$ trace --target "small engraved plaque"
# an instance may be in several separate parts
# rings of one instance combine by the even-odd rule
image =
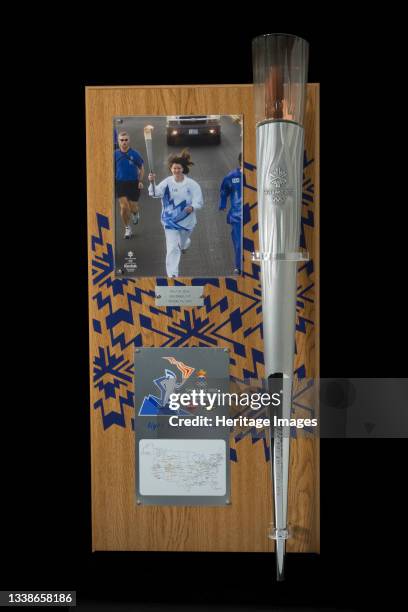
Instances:
[[[204,302],[204,286],[155,286],[155,295],[156,297],[155,302],[156,306],[182,306],[184,307],[203,306]]]

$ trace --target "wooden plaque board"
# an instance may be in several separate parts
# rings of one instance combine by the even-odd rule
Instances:
[[[136,346],[221,346],[230,348],[230,374],[238,379],[263,376],[263,345],[261,335],[261,297],[258,265],[251,261],[251,252],[258,249],[257,231],[255,130],[252,85],[216,85],[212,86],[87,87],[86,92],[87,167],[89,259],[89,292],[92,479],[93,550],[268,552],[275,547],[265,534],[273,518],[268,445],[265,439],[254,439],[254,431],[234,431],[231,436],[231,469],[232,503],[225,507],[194,507],[138,506],[135,499],[135,473],[133,383],[133,353]],[[113,256],[113,203],[112,118],[116,116],[241,114],[244,120],[244,203],[249,217],[244,226],[244,273],[242,277],[207,279],[206,292],[211,300],[203,307],[179,309],[155,306],[154,288],[157,279],[129,280],[115,279]],[[311,257],[310,262],[299,266],[295,370],[300,391],[303,381],[318,377],[319,298],[318,291],[319,267],[318,251],[319,155],[318,146],[319,84],[308,84],[307,91],[304,179],[302,218],[302,239]],[[287,552],[319,552],[319,476],[318,439],[299,437],[291,440],[290,481],[288,507],[292,536],[287,543]]]

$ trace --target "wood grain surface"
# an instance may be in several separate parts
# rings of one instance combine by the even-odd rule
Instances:
[[[241,439],[233,432],[230,443],[237,460],[231,461],[232,496],[230,505],[222,507],[137,506],[135,495],[135,462],[132,395],[132,365],[135,346],[162,346],[169,324],[185,320],[186,311],[216,321],[227,318],[216,307],[209,313],[203,308],[172,310],[153,314],[155,278],[132,281],[115,280],[112,261],[113,229],[113,207],[112,118],[116,116],[200,114],[242,114],[244,121],[244,148],[245,174],[248,185],[256,186],[255,161],[255,131],[251,85],[216,85],[212,86],[87,87],[86,92],[87,169],[89,257],[89,288],[92,492],[93,550],[245,551],[261,552],[273,551],[273,542],[265,536],[272,519],[272,502],[269,464],[262,439],[255,442],[249,432]],[[305,130],[306,161],[304,175],[305,198],[301,216],[308,220],[302,228],[313,265],[298,270],[298,283],[300,290],[295,366],[303,372],[296,385],[301,390],[304,381],[318,376],[319,299],[318,214],[319,130],[318,126],[319,88],[318,84],[308,84]],[[218,346],[226,346],[232,350],[231,375],[242,380],[244,370],[263,376],[262,363],[255,357],[262,349],[260,309],[252,306],[259,301],[259,279],[247,249],[244,253],[244,274],[232,289],[222,278],[218,286],[207,284],[204,291],[214,303],[227,294],[229,313],[240,308],[244,322],[240,329],[225,331],[222,338],[215,337]],[[319,552],[319,488],[318,439],[300,435],[291,441],[289,504],[289,519],[292,535],[287,544],[288,552]],[[257,249],[256,218],[256,190],[244,188],[244,202],[250,207],[250,222],[245,225],[244,235]],[[192,333],[181,346],[199,346],[199,338]],[[246,351],[233,353],[234,341],[242,344]],[[146,317],[154,321],[152,326],[146,325]],[[113,365],[105,367],[108,359]]]

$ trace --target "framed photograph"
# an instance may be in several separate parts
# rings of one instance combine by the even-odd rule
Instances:
[[[115,275],[121,277],[214,277],[240,275],[242,268],[242,215],[243,202],[242,143],[243,123],[241,115],[181,115],[177,116],[137,116],[113,117],[113,132],[115,251]]]

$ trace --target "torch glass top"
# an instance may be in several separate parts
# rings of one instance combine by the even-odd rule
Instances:
[[[271,120],[280,120],[293,121],[303,126],[306,89],[309,45],[304,39],[288,34],[267,34],[253,38],[252,49],[256,123]]]

